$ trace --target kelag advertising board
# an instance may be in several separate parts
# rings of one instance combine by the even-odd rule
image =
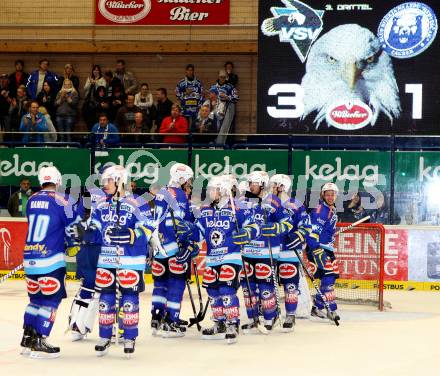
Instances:
[[[437,16],[440,12],[440,2],[433,0],[421,2],[406,2],[391,0],[379,0],[356,3],[352,1],[283,0],[269,1],[259,1],[258,124],[258,133],[279,133],[384,134],[438,134],[440,113],[440,72],[438,68],[440,53]]]

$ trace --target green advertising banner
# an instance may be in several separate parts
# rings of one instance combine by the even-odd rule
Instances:
[[[70,175],[69,180],[74,176],[78,176],[84,182],[89,174],[90,158],[90,151],[86,149],[62,148],[0,148],[0,185],[4,186],[9,185],[19,186],[19,181],[23,178],[29,178],[32,186],[39,186],[37,176],[38,170],[42,167],[55,165],[63,175]],[[66,185],[71,185],[68,180]],[[66,180],[62,182],[66,184]]]

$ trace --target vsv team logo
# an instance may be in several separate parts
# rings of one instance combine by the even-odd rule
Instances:
[[[322,10],[316,10],[301,2],[296,0],[281,0],[287,7],[271,7],[271,11],[274,16],[263,21],[261,28],[262,33],[267,36],[272,36],[279,35],[280,42],[289,42],[295,51],[302,63],[304,63],[312,45],[322,30],[323,26],[322,18],[324,13]]]

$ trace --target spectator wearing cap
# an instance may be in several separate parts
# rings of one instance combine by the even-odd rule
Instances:
[[[175,133],[188,133],[189,128],[188,126],[188,122],[185,117],[181,115],[181,109],[177,104],[173,104],[171,111],[171,115],[162,120],[162,124],[158,132],[162,134]],[[167,135],[163,137],[163,143],[186,143],[186,136],[172,135]]]
[[[49,61],[46,59],[41,59],[39,62],[39,68],[31,73],[29,77],[26,85],[29,98],[33,100],[37,98],[38,93],[42,90],[43,84],[46,80],[50,85],[54,90],[58,91],[59,85],[59,78],[57,74],[48,70],[49,66]]]
[[[235,87],[237,87],[238,83],[238,76],[233,72],[234,68],[234,64],[230,61],[226,61],[228,62],[225,62],[224,67],[225,70],[227,75],[226,82],[231,85]]]
[[[39,113],[39,106],[37,101],[32,101],[30,104],[29,112],[22,118],[19,131],[24,133],[22,141],[24,143],[33,142],[37,142],[42,143],[45,141],[44,137],[44,133],[48,131],[46,120],[43,114]],[[37,133],[31,133],[33,132],[39,132]]]
[[[136,94],[138,87],[138,83],[133,73],[126,70],[126,65],[124,59],[118,59],[116,63],[115,76],[117,78],[121,81],[125,94]]]
[[[74,73],[75,71],[73,65],[69,63],[66,63],[64,67],[64,73],[62,77],[60,79],[60,90],[63,86],[63,84],[64,80],[68,79],[73,82],[72,83],[77,93],[79,93],[79,84],[80,82],[78,77]]]
[[[27,83],[29,76],[30,75],[25,72],[24,71],[24,61],[20,59],[15,61],[15,72],[10,74],[8,78],[8,84],[10,96],[15,99],[17,95],[17,90],[19,86],[24,85]]]
[[[194,71],[195,69],[193,64],[188,64],[186,67],[185,78],[179,81],[177,85],[175,90],[176,96],[179,100],[184,115],[190,123],[196,118],[201,105],[203,102],[203,87],[202,82],[195,77]]]
[[[157,101],[156,106],[156,114],[155,119],[156,129],[160,129],[163,119],[171,115],[171,109],[173,105],[173,103],[167,96],[167,90],[164,88],[160,88],[156,90],[155,96]]]

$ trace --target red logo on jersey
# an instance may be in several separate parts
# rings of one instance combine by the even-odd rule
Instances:
[[[47,295],[55,294],[60,289],[61,285],[60,281],[58,279],[51,277],[39,277],[38,280],[42,294]]]
[[[247,274],[248,277],[252,276],[253,272],[253,266],[250,264],[246,262],[245,261],[245,265]],[[241,269],[240,274],[239,273],[240,278],[244,278],[245,277],[244,273],[244,269]]]
[[[119,283],[120,286],[124,288],[131,288],[137,285],[139,281],[139,275],[136,271],[124,269],[123,270],[119,270],[117,273],[117,279]]]
[[[279,265],[279,275],[280,277],[285,279],[289,278],[293,278],[297,273],[297,269],[295,265],[287,263],[284,263]]]
[[[28,293],[31,294],[35,294],[39,292],[40,290],[40,288],[39,283],[33,280],[26,278],[27,288]]]
[[[256,278],[261,279],[265,279],[270,278],[271,274],[271,269],[268,265],[260,263],[257,263],[255,266],[255,272]]]
[[[113,274],[108,270],[102,268],[98,268],[96,272],[96,276],[95,283],[97,287],[99,287],[103,288],[111,286],[114,282],[115,278]]]
[[[317,268],[316,264],[312,262],[308,262],[307,267],[308,265],[308,269],[311,275],[314,275],[316,273],[317,269]]]
[[[232,266],[228,265],[222,265],[220,271],[220,273],[219,280],[224,282],[229,281],[233,281],[236,276],[236,272],[234,268]]]
[[[165,268],[162,264],[156,261],[153,261],[153,263],[151,267],[152,272],[153,276],[154,276],[158,277],[163,275],[164,274],[166,269]]]
[[[206,267],[204,273],[203,278],[203,282],[207,284],[209,284],[215,282],[217,279],[217,271],[214,269],[210,267]]]
[[[187,264],[178,264],[175,257],[172,258],[170,258],[168,263],[170,271],[176,274],[182,274],[186,272],[187,268]]]
[[[339,270],[338,261],[336,260],[335,259],[332,263],[332,265],[334,273],[338,273],[339,275]]]

